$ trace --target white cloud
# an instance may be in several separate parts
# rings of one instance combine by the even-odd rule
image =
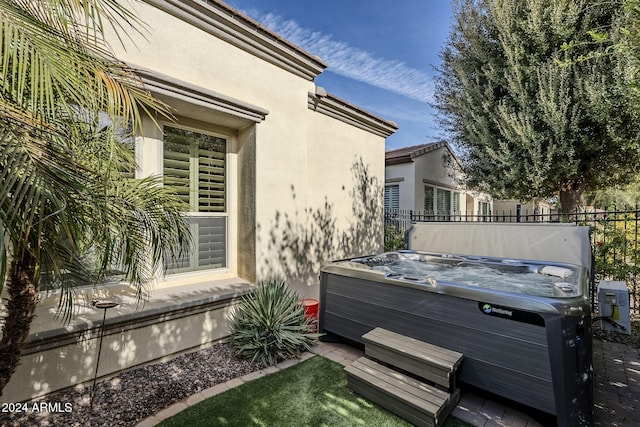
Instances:
[[[248,14],[265,26],[307,51],[322,58],[328,65],[328,71],[390,91],[424,103],[430,103],[433,99],[433,83],[431,78],[427,73],[410,67],[401,61],[375,57],[369,52],[350,46],[347,42],[333,40],[332,36],[300,27],[294,20],[284,20],[280,17],[270,13],[262,14],[251,10]]]

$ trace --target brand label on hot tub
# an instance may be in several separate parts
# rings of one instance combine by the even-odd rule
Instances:
[[[480,302],[478,302],[478,306],[481,312],[486,315],[503,318],[511,320],[540,326],[544,326],[544,319],[539,314],[515,309],[509,307]]]

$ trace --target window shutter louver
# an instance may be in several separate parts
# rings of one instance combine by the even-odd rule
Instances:
[[[164,184],[171,187],[175,192],[183,201],[191,206],[190,199],[190,162],[189,145],[178,142],[169,142],[165,140],[164,157]]]
[[[385,209],[392,209],[399,210],[399,185],[385,185],[384,201],[384,205]]]
[[[451,199],[451,192],[447,190],[437,189],[436,193],[437,199],[437,215],[443,219],[444,219],[450,215]]]
[[[434,214],[434,188],[430,186],[425,186],[425,200],[424,205],[425,215],[429,216],[433,216]]]
[[[171,187],[182,200],[189,204],[192,214],[186,218],[191,227],[193,239],[192,247],[184,249],[179,258],[165,261],[168,273],[172,273],[226,267],[227,216],[214,216],[210,214],[223,214],[227,212],[226,182],[226,140],[213,136],[192,131],[169,127],[165,127],[164,150],[164,184]]]
[[[452,214],[456,216],[461,214],[460,213],[460,193],[456,192],[455,191],[452,195]]]
[[[214,141],[203,147],[198,147],[198,183],[199,187],[198,196],[198,211],[203,212],[226,212],[225,188],[226,186],[225,177],[225,163],[226,147],[218,142]]]

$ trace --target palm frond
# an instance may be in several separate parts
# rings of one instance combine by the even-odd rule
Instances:
[[[7,268],[8,256],[7,249],[5,243],[5,236],[4,227],[2,222],[0,219],[0,295],[2,293],[7,276],[6,277],[7,272]]]
[[[115,58],[110,52],[101,34],[103,23],[97,20],[100,11],[107,10],[113,16],[118,16],[129,22],[134,17],[115,1],[99,2],[95,1],[79,2],[58,0],[44,8],[40,2],[27,2],[26,6],[14,1],[0,0],[0,97],[23,108],[12,113],[29,112],[47,123],[53,123],[61,111],[68,112],[79,106],[95,111],[104,111],[111,117],[122,117],[125,121],[132,120],[137,127],[141,122],[141,112],[154,111],[170,118],[170,113],[167,106],[154,98],[144,87],[141,81],[130,67]],[[80,6],[89,8],[88,25],[93,26],[91,38],[87,34],[87,30],[72,24],[80,11]],[[6,113],[0,107],[0,114]]]

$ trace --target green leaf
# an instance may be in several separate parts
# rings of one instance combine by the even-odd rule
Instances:
[[[314,341],[321,335],[310,331],[310,321],[304,316],[304,308],[299,302],[297,295],[287,287],[286,282],[276,279],[271,279],[260,284],[254,292],[244,297],[236,309],[231,338],[231,342],[235,346],[237,354],[265,366],[272,365],[282,360],[299,356],[302,351],[310,349]]]

